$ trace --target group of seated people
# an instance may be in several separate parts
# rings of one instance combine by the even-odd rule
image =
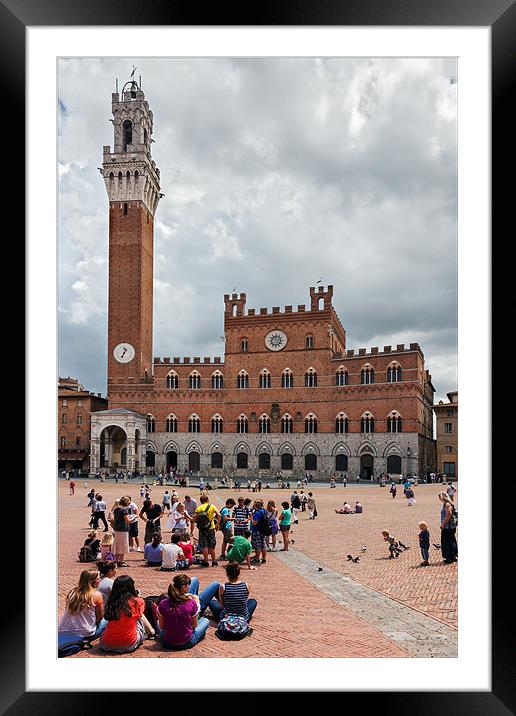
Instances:
[[[165,649],[180,650],[191,648],[205,636],[210,621],[204,615],[208,608],[215,622],[229,616],[239,616],[248,623],[257,607],[256,599],[249,598],[250,590],[248,584],[240,579],[240,565],[236,562],[229,562],[226,567],[227,581],[223,584],[213,581],[199,595],[199,579],[183,573],[176,574],[168,588],[168,592],[158,597],[142,598],[131,577],[126,575],[117,576],[117,563],[113,561],[100,561],[95,569],[87,569],[81,573],[78,586],[73,588],[66,597],[65,611],[59,623],[59,643],[61,647],[67,644],[92,641],[100,637],[100,648],[106,653],[127,653],[135,651],[146,639],[157,639]]]
[[[349,503],[345,501],[342,507],[335,509],[335,513],[340,514],[358,514],[363,512],[363,507],[361,503],[357,499],[354,510]]]

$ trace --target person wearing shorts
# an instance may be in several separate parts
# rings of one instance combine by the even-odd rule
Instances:
[[[199,532],[199,545],[203,554],[203,560],[200,565],[204,567],[209,566],[208,557],[208,553],[211,557],[213,567],[218,565],[215,552],[216,542],[216,530],[220,522],[220,514],[214,505],[210,504],[209,499],[207,495],[202,495],[200,499],[201,503],[195,512],[194,518],[197,523],[200,512],[207,512],[210,522],[208,528],[198,528]]]
[[[283,546],[282,551],[288,551],[289,541],[289,534],[291,523],[292,518],[292,514],[289,502],[285,501],[281,503],[283,510],[279,517],[279,527],[282,534],[283,542]]]
[[[238,504],[233,508],[232,515],[234,522],[234,536],[243,536],[245,530],[249,528],[249,518],[250,512],[249,508],[245,506],[244,499],[243,497],[238,497]]]

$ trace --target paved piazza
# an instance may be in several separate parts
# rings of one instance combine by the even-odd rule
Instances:
[[[240,642],[222,642],[215,637],[213,623],[202,641],[192,649],[180,652],[163,651],[157,642],[147,641],[133,654],[112,656],[108,658],[297,657],[370,657],[455,657],[457,653],[457,564],[443,565],[440,551],[431,546],[430,567],[420,568],[421,556],[418,545],[418,524],[422,519],[428,523],[432,543],[440,543],[438,492],[442,491],[442,485],[420,485],[415,487],[416,503],[409,508],[400,486],[394,500],[387,489],[376,485],[339,487],[334,489],[324,486],[307,487],[316,497],[319,517],[311,522],[301,511],[299,523],[290,530],[294,543],[288,552],[268,553],[267,564],[252,572],[243,567],[242,574],[258,603],[252,622],[253,636]],[[75,495],[70,497],[68,482],[59,479],[59,612],[63,611],[66,593],[76,584],[80,572],[89,566],[77,561],[77,553],[87,535],[90,512],[86,495],[91,487],[100,488],[109,507],[115,498],[129,493],[140,507],[139,483],[125,485],[92,481],[76,481]],[[130,566],[117,572],[130,574],[143,597],[165,592],[172,575],[144,566],[141,553],[130,553],[125,557]],[[222,581],[225,577],[223,562],[217,567],[191,567],[188,574],[199,576],[201,590],[212,580]],[[394,560],[388,558],[388,550],[380,532],[384,527],[411,548]],[[219,509],[227,497],[241,494],[254,498],[251,491],[222,489],[208,494]],[[352,506],[358,498],[364,506],[363,514],[339,515],[333,511],[346,499]],[[293,489],[262,490],[259,497],[274,499],[278,508],[282,499],[288,499]],[[75,659],[103,656],[99,646],[76,654]],[[198,499],[199,491],[197,487],[176,488],[181,498],[187,493]],[[153,487],[152,497],[160,503],[164,488]],[[362,557],[358,563],[347,562],[347,554]],[[165,540],[169,542],[170,534],[165,531]],[[140,537],[144,523],[140,520]],[[222,536],[218,531],[218,548]]]

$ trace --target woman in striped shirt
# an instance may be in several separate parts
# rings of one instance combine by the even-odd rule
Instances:
[[[230,615],[234,615],[241,616],[250,621],[257,605],[257,600],[249,598],[250,589],[246,582],[240,580],[240,565],[236,562],[230,562],[225,566],[228,582],[219,586],[218,599],[212,599],[209,603],[210,608],[217,622],[223,617]]]

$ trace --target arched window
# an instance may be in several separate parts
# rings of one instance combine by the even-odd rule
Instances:
[[[259,432],[263,434],[268,433],[270,433],[270,418],[265,414],[264,414],[260,417],[259,422]]]
[[[177,429],[178,423],[176,416],[172,414],[171,414],[167,417],[166,422],[166,432],[173,433],[177,433]]]
[[[223,376],[220,371],[217,371],[212,374],[212,378],[211,380],[212,384],[212,388],[217,389],[222,389],[223,387]]]
[[[281,469],[284,470],[292,470],[293,468],[293,458],[292,454],[288,453],[283,453],[281,456]]]
[[[241,414],[237,420],[237,433],[248,433],[248,420],[246,416]]]
[[[211,432],[214,433],[222,433],[223,431],[223,420],[221,416],[217,414],[211,419]]]
[[[335,464],[335,470],[339,472],[346,472],[348,469],[348,457],[346,454],[340,453],[336,455]]]
[[[189,388],[192,389],[200,389],[201,385],[201,379],[200,375],[196,370],[189,375]]]
[[[269,372],[267,369],[263,369],[260,374],[259,379],[259,387],[262,388],[270,388],[271,386],[271,377]]]
[[[241,351],[244,352],[248,352],[248,339],[245,338],[241,340]]]
[[[293,375],[289,368],[287,368],[283,371],[281,381],[282,388],[292,388],[294,384],[293,381]]]
[[[248,457],[247,453],[243,452],[239,452],[237,455],[237,469],[247,469],[248,467]]]
[[[178,389],[179,382],[177,373],[175,371],[171,371],[167,376],[167,388],[170,389]]]
[[[237,377],[237,388],[241,389],[245,389],[249,387],[249,377],[247,373],[243,370],[241,371],[240,371]]]
[[[317,433],[317,419],[314,414],[309,414],[305,419],[305,433],[314,434],[312,433]]]
[[[340,367],[336,374],[336,385],[339,386],[344,386],[348,385],[348,382],[349,378],[347,370],[346,370],[342,367]]]
[[[148,138],[147,131],[144,127],[143,133],[144,131],[144,145],[147,145]]]
[[[312,471],[316,470],[317,468],[317,457],[314,453],[309,453],[305,455],[305,470]]]
[[[194,414],[188,419],[188,432],[191,433],[200,433],[200,420],[198,416]]]
[[[387,374],[387,382],[402,382],[402,373],[401,366],[397,363],[393,363],[388,367]]]
[[[223,467],[223,454],[219,452],[213,452],[211,456],[211,467],[217,469],[222,469]]]
[[[122,127],[123,141],[123,151],[127,151],[127,146],[132,144],[132,124],[131,120],[127,119],[123,123]]]
[[[269,470],[270,468],[270,454],[266,452],[259,453],[258,468],[261,470]]]
[[[313,335],[310,334],[306,336],[305,341],[305,347],[309,349],[313,348],[314,344],[314,339]]]
[[[317,374],[316,372],[313,368],[309,368],[307,372],[305,374],[305,387],[316,387],[317,385]]]
[[[154,417],[150,414],[148,414],[147,419],[147,432],[150,433],[154,433],[155,431],[155,421]]]
[[[281,432],[284,433],[292,433],[293,431],[293,421],[292,417],[288,414],[286,414],[282,417],[281,422]]]
[[[347,416],[341,412],[336,416],[335,429],[336,434],[347,434],[349,431],[349,422]]]
[[[129,204],[125,203],[123,205],[123,214],[126,215],[128,214],[128,205]]]
[[[374,369],[367,363],[361,371],[361,384],[370,384],[374,383]]]
[[[374,426],[374,418],[367,412],[361,419],[361,433],[375,433]]]
[[[387,421],[387,433],[398,433],[402,432],[402,420],[400,415],[394,412],[388,416]]]

